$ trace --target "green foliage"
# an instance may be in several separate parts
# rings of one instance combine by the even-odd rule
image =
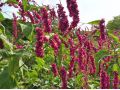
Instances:
[[[95,25],[99,25],[100,20],[96,20],[92,21],[87,23],[88,24]]]
[[[33,35],[34,31],[33,33],[34,28],[32,24],[28,23],[29,24],[25,24],[19,23],[22,31],[26,38],[30,39],[31,40],[33,39]]]
[[[0,11],[0,22],[4,20],[4,17],[2,13]]]
[[[118,30],[120,29],[120,15],[115,17],[114,18],[114,19],[108,22],[107,27],[107,29],[111,31]]]
[[[117,71],[118,73],[119,68],[118,64],[113,64],[113,71]]]
[[[111,39],[115,40],[113,41],[119,43],[119,38],[113,34],[112,33],[108,33],[109,36],[113,38]]]
[[[3,89],[11,89],[9,88],[13,89],[11,88],[16,88],[17,84],[14,78],[9,74],[8,67],[6,67],[3,69],[4,70],[0,72],[0,88]]]

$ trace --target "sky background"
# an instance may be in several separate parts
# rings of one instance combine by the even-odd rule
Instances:
[[[120,15],[120,0],[77,0],[78,4],[78,6],[80,13],[80,21],[84,23],[94,20],[101,19],[101,18],[105,18],[106,22],[109,20],[113,19],[114,16]],[[56,4],[60,3],[59,2],[59,0],[34,0],[41,5],[42,4],[46,4],[44,5],[48,4],[54,7],[56,7]],[[17,12],[17,11],[11,8],[11,9],[6,7],[2,9],[5,11],[10,12]],[[61,2],[65,8],[65,9],[67,13],[68,16],[68,12],[66,6],[66,0],[61,0]],[[7,15],[5,16],[11,16],[9,15],[5,14]]]

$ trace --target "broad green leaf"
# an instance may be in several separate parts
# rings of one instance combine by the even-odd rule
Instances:
[[[112,37],[115,42],[119,43],[119,38],[113,34],[112,33],[108,33],[109,36]]]
[[[33,28],[34,30],[33,25],[29,24],[25,24],[19,23],[22,31],[27,38],[31,40],[31,39],[33,35]]]
[[[101,61],[104,57],[109,56],[109,54],[107,50],[101,50],[95,54],[95,58],[96,62],[100,62],[100,59]]]
[[[14,57],[14,59],[12,56],[10,61],[9,59],[9,63],[8,67],[10,75],[13,75],[14,77],[14,73],[15,75],[17,71],[18,73],[19,67],[19,58],[18,57]]]
[[[96,20],[92,21],[87,23],[87,24],[98,25],[99,25],[100,20]]]
[[[15,88],[17,84],[14,78],[9,75],[9,72],[7,67],[5,68],[4,69],[1,73],[0,71],[0,88],[3,89],[11,89]]]
[[[0,11],[0,22],[4,20],[4,17],[2,13]]]
[[[113,64],[113,71],[117,71],[118,73],[119,68],[118,64]]]
[[[102,61],[104,57],[109,56],[109,52],[106,50],[101,50],[95,54],[95,58],[96,68],[97,73],[99,70],[99,64],[101,61],[101,59]]]

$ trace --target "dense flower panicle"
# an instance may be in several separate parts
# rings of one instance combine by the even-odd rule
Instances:
[[[51,38],[50,43],[51,46],[54,50],[55,55],[59,54],[58,53],[58,45],[53,38],[52,40]]]
[[[43,57],[44,55],[44,50],[43,46],[44,42],[44,34],[43,30],[42,30],[38,27],[36,27],[36,31],[37,33],[36,37],[37,41],[36,44],[36,48],[35,52],[36,50],[36,55],[39,57]]]
[[[73,20],[70,26],[70,30],[73,28],[75,28],[79,22],[79,17],[75,16],[74,18],[73,16]]]
[[[72,77],[73,70],[74,68],[75,59],[74,56],[70,62],[69,69],[69,76],[68,74],[69,78]]]
[[[67,89],[67,73],[65,69],[65,67],[61,67],[60,71],[60,75],[62,82],[62,87],[60,88],[64,89]]]
[[[17,17],[13,12],[13,24],[12,22],[13,26],[13,34],[16,39],[18,37],[18,33],[17,22]]]
[[[69,11],[70,17],[71,17],[75,16],[79,14],[78,7],[76,0],[66,0],[67,4],[67,7]]]
[[[100,38],[103,40],[105,40],[106,36],[105,27],[105,21],[106,20],[102,19],[99,24],[100,32]]]
[[[71,37],[68,42],[69,42],[70,46],[70,56],[73,57],[74,57],[75,51],[76,50],[73,39]]]
[[[89,60],[90,68],[89,67],[90,71],[90,74],[95,74],[96,70],[95,60],[94,60],[93,56],[89,56]]]
[[[59,34],[55,34],[53,37],[53,38],[56,42],[58,45],[59,48],[61,44],[61,41],[58,35]]]
[[[118,72],[115,71],[113,72],[114,76],[113,83],[113,87],[114,89],[118,89],[119,87],[119,81]]]
[[[48,17],[48,13],[46,9],[47,8],[42,8],[41,11],[42,15],[42,19],[44,27],[44,31],[50,33],[52,31],[51,22],[51,21]]]
[[[67,7],[69,11],[70,17],[74,18],[73,19],[73,20],[70,26],[70,30],[73,28],[75,28],[79,22],[79,13],[78,6],[76,0],[66,0],[67,4]]]
[[[33,12],[35,23],[35,24],[39,24],[41,22],[42,18],[41,17],[38,13],[38,12],[34,10]]]
[[[34,16],[32,15],[30,11],[27,11],[27,13],[32,23],[35,24]]]
[[[87,54],[85,53],[87,53],[84,48],[79,48],[78,54],[79,52],[79,58],[83,58],[87,57]]]
[[[54,63],[50,66],[52,66],[52,71],[54,75],[55,78],[58,74],[58,70],[57,67],[55,63]]]
[[[93,46],[92,42],[87,40],[84,44],[84,48],[85,46],[88,52],[92,50],[93,50]]]
[[[3,49],[4,48],[4,44],[1,38],[0,41],[0,49]]]
[[[34,13],[37,18],[37,19],[41,19],[41,17],[35,10]]]
[[[79,43],[82,47],[83,42],[82,44],[83,40],[83,36],[77,32],[76,33],[77,37],[79,41]]]
[[[78,62],[79,68],[83,71],[84,71],[87,63],[86,58],[87,57],[86,52],[83,48],[79,48],[78,55],[79,57]]]
[[[65,8],[60,4],[58,4],[58,8],[57,12],[58,14],[59,26],[58,26],[62,33],[63,33],[68,29],[69,25],[69,24],[66,14],[65,16],[65,11],[63,9]]]
[[[57,17],[55,11],[53,7],[51,10],[50,8],[50,16],[52,20],[53,18],[53,20]]]
[[[107,72],[102,69],[100,72],[100,85],[101,89],[109,89],[110,87],[110,78],[107,73]]]
[[[85,71],[85,69],[86,65],[83,63],[83,59],[78,58],[78,64],[79,68],[81,71]]]
[[[101,49],[103,45],[103,40],[100,38],[99,37],[98,44],[98,49]]]

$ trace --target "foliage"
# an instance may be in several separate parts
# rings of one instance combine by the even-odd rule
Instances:
[[[114,19],[109,21],[107,25],[108,30],[113,30],[111,31],[118,30],[120,29],[120,14],[119,16],[115,16]]]

